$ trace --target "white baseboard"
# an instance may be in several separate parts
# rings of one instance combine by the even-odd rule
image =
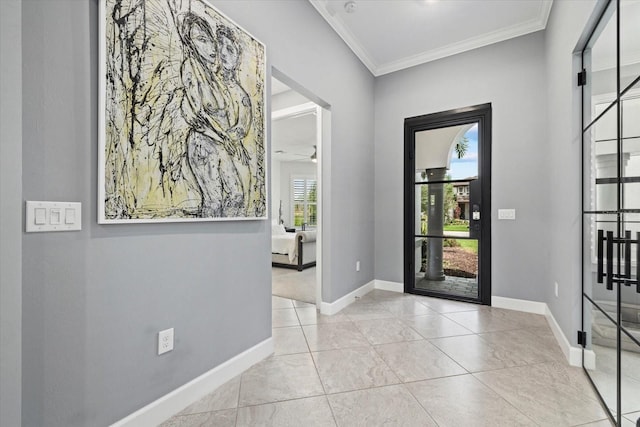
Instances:
[[[492,296],[492,307],[501,308],[530,313],[537,314],[545,316],[557,342],[570,365],[579,367],[582,366],[582,349],[579,347],[571,346],[569,341],[562,331],[546,303],[534,301]],[[384,290],[398,292],[404,292],[404,283],[379,280],[374,280],[346,295],[333,303],[322,303],[321,310],[321,314],[333,315],[355,301],[356,297],[360,297],[374,289]],[[595,365],[595,354],[591,351],[585,351],[585,367],[592,369]]]
[[[210,393],[215,389],[243,372],[255,364],[274,353],[274,343],[271,337],[207,372],[115,423],[110,427],[153,427],[157,426],[189,405]]]
[[[544,315],[547,313],[547,307],[546,303],[518,299],[508,298],[496,296],[492,296],[491,301],[492,307],[501,308],[530,313]]]
[[[596,368],[596,353],[592,350],[585,350],[584,355],[585,356],[584,361],[584,367],[589,370],[595,370]]]
[[[395,282],[379,280],[374,280],[374,285],[375,289],[390,291],[404,293],[404,284],[399,282]]]
[[[582,367],[582,348],[578,347],[572,346],[566,336],[565,336],[547,305],[545,314],[548,323],[556,339],[568,362],[571,366]],[[588,350],[585,354],[585,365],[588,369],[591,363],[595,367],[595,354]]]
[[[582,366],[582,348],[571,346],[569,341],[564,334],[547,305],[546,303],[540,302],[492,296],[492,306],[498,308],[503,308],[531,313],[544,315],[552,331],[557,342],[570,365],[579,367]],[[585,354],[585,367],[595,366],[595,353],[588,351]]]
[[[375,281],[373,280],[333,302],[334,303],[330,303],[322,302],[320,309],[321,314],[328,315],[332,315],[337,313],[346,307],[351,304],[359,297],[363,296],[369,292],[374,289],[374,285]]]

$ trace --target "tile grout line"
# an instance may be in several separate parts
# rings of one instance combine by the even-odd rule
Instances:
[[[330,409],[335,425],[338,425],[336,415],[328,397],[335,395],[371,390],[400,385],[405,389],[433,421],[437,423],[430,413],[409,389],[409,384],[468,375],[471,376],[505,402],[517,412],[532,422],[536,423],[513,404],[490,386],[482,381],[476,375],[490,372],[495,373],[511,369],[522,368],[546,364],[556,364],[564,366],[561,362],[553,360],[542,360],[531,363],[527,362],[520,365],[504,367],[482,371],[472,372],[463,367],[451,356],[431,341],[448,338],[477,336],[481,341],[489,345],[502,349],[501,345],[487,341],[484,336],[523,330],[535,335],[541,339],[545,338],[529,331],[537,326],[527,327],[520,326],[513,329],[505,329],[477,332],[471,332],[471,334],[449,336],[445,337],[426,338],[414,328],[404,323],[403,318],[439,315],[441,319],[448,319],[466,330],[469,329],[446,315],[478,310],[468,310],[441,314],[418,300],[418,303],[434,311],[434,314],[402,316],[390,311],[385,304],[393,301],[378,300],[356,301],[357,306],[375,304],[382,309],[389,312],[393,317],[363,319],[355,321],[346,315],[347,321],[326,324],[326,326],[351,322],[355,330],[366,339],[367,345],[352,346],[311,351],[308,337],[303,326],[325,327],[319,323],[316,310],[316,324],[303,325],[297,308],[293,302],[289,298],[295,311],[297,325],[283,326],[276,329],[299,327],[303,334],[307,350],[300,353],[288,353],[282,356],[297,354],[309,354],[322,388],[322,394],[279,400],[240,407],[239,403],[242,391],[243,372],[240,376],[236,401],[235,426],[238,424],[240,409],[262,406],[323,396]],[[314,354],[339,350],[346,350],[355,348],[366,349],[372,349],[374,354],[395,376],[400,383],[379,385],[332,393],[328,393],[324,383],[321,378]],[[377,347],[392,344],[412,342],[426,341],[462,369],[465,373],[435,377],[421,380],[403,381],[397,375],[395,371],[379,353]],[[356,324],[360,321],[380,320],[393,319],[400,322],[407,329],[415,332],[422,338],[415,340],[404,340],[378,344],[373,344]],[[223,410],[207,411],[186,415],[196,415],[204,413],[215,413]]]
[[[244,375],[244,371],[240,376],[238,388],[238,395],[236,401],[236,413],[234,426],[238,427],[237,426],[238,422],[238,418],[240,410],[240,398],[242,390],[242,380]]]
[[[337,420],[334,413],[333,409],[328,399],[326,389],[321,377],[314,357],[310,348],[309,341],[299,316],[297,310],[295,312],[298,319],[299,325],[306,343],[309,356],[310,356],[316,372],[316,374],[321,385],[324,394],[322,395],[324,398],[331,412],[332,417],[335,425],[338,426]],[[316,309],[316,322],[318,314],[317,307],[313,307]],[[295,304],[294,307],[295,310]]]
[[[406,386],[407,383],[402,384],[407,391],[414,400],[425,412],[437,426],[441,426],[435,418],[428,410],[417,398],[411,391],[409,387]]]
[[[307,345],[308,353],[311,358],[313,364],[317,375],[324,393],[325,399],[327,394],[326,389],[323,382],[321,377],[315,360],[313,356],[313,353],[310,348],[309,341],[302,325],[300,325],[305,341]],[[318,314],[316,310],[316,317],[317,315]],[[297,312],[296,310],[296,315],[298,316]],[[299,317],[298,318],[298,319],[301,324]]]
[[[534,424],[539,425],[539,423],[534,420],[526,414],[519,408],[515,406],[512,402],[505,398],[496,390],[489,385],[484,382],[473,373],[470,374],[484,386],[490,390],[497,396],[504,401],[510,406],[515,409],[519,413],[520,413],[525,417],[533,422]],[[506,367],[497,370],[502,370],[510,369],[513,367]],[[496,370],[492,371],[482,371],[485,372],[493,372],[498,371]]]

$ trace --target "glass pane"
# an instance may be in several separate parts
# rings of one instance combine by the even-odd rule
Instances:
[[[621,347],[623,351],[621,357],[621,398],[623,415],[640,411],[640,364],[640,288],[634,284],[620,286],[620,295],[621,303],[620,312],[622,331]],[[640,230],[640,214],[624,214],[624,229],[632,232],[632,239],[638,239]],[[638,280],[637,245],[631,245],[631,255],[630,260],[624,260],[630,263],[631,280]]]
[[[427,290],[432,292],[475,299],[479,298],[478,291],[478,240],[467,239],[416,238],[415,252],[416,278],[415,285],[417,289]]]
[[[298,203],[294,204],[294,226],[297,227],[301,227],[304,222],[304,204],[301,204]]]
[[[583,318],[585,331],[587,332],[587,342],[585,348],[584,366],[609,410],[615,415],[617,406],[617,372],[616,341],[617,329],[615,324],[605,314],[585,298]]]
[[[582,169],[583,173],[582,181],[583,201],[583,211],[592,212],[596,210],[596,192],[595,179],[596,175],[595,156],[595,145],[594,128],[591,127],[583,132],[583,141],[582,145],[583,155],[583,165]]]
[[[622,331],[621,350],[621,398],[623,415],[640,411],[640,367],[640,292],[636,285],[624,286],[620,288],[621,298],[621,306],[620,311]],[[627,229],[637,229],[640,221],[633,221],[640,219],[640,215],[624,215],[628,218],[625,224]],[[632,255],[631,279],[637,280],[638,276],[636,250],[635,246]],[[634,230],[633,239],[637,237]],[[637,413],[636,418],[640,417]]]
[[[599,277],[598,248],[599,244],[598,237],[598,231],[602,231],[603,237],[606,237],[608,231],[612,231],[615,238],[617,227],[617,214],[587,214],[584,219],[584,257],[584,279],[583,292],[593,300],[604,311],[611,314],[612,318],[617,319],[617,295],[618,285],[612,283],[611,289],[607,289],[607,244],[606,240],[602,242],[602,261],[601,266],[602,278]],[[614,274],[618,273],[617,252],[614,245],[614,250],[611,254],[613,260],[610,265],[611,269]]]
[[[419,215],[416,215],[416,227],[419,227],[419,235],[443,236],[443,225],[451,221],[453,214],[453,207],[455,200],[451,184],[425,184],[419,185],[419,197],[420,205],[416,199],[416,207],[420,206]]]
[[[617,39],[616,16],[616,1],[610,2],[610,4],[598,28],[591,39],[585,56],[584,61],[587,72],[587,85],[585,89],[588,93],[585,99],[591,98],[590,102],[591,106],[602,103],[610,104],[614,101],[617,90],[617,71],[616,48]],[[592,109],[591,114],[585,114],[585,125],[593,121],[597,116],[597,112]],[[608,99],[605,100],[599,99],[604,96]]]
[[[317,226],[317,205],[315,204],[308,204],[307,209],[308,207],[308,225],[313,227]]]
[[[470,181],[465,181],[463,182],[458,182],[451,184],[451,187],[455,202],[453,206],[452,220],[448,227],[445,224],[445,234],[450,234],[446,231],[465,232],[468,237],[469,227],[469,220],[471,216],[470,197]]]
[[[640,239],[640,213],[627,213],[623,215],[623,227],[625,231],[625,237],[627,232],[630,232],[631,239],[636,240]],[[633,279],[637,279],[638,271],[638,257],[640,249],[639,244],[632,244],[630,247],[630,260],[628,261],[630,265],[629,269]],[[640,304],[640,287],[632,286],[632,291],[628,291],[627,289],[623,289],[623,293],[621,294],[622,302],[632,304]],[[640,322],[640,316],[636,319]]]
[[[478,123],[471,123],[462,125],[423,131],[415,133],[416,159],[416,182],[431,181],[454,180],[477,178],[478,174]]]
[[[640,416],[640,346],[623,333],[621,359],[621,408],[624,415],[635,422]],[[634,327],[628,329],[639,342],[640,340],[640,329],[637,322],[634,322]]]
[[[454,180],[474,178],[478,178],[478,126],[476,122],[457,141],[450,158],[448,175]]]
[[[305,198],[305,180],[303,179],[294,179],[293,182],[293,193],[294,201],[298,201],[303,202]]]
[[[623,198],[624,196],[623,207],[626,209],[640,209],[640,92],[640,83],[634,89],[625,94],[622,104],[622,133],[623,139],[622,143],[623,153],[621,161],[623,165]]]
[[[307,190],[306,188],[307,200],[310,202],[316,202],[317,200],[317,185],[316,180],[307,180]]]
[[[621,89],[625,88],[640,75],[640,38],[638,35],[638,31],[640,20],[640,3],[636,0],[622,0],[620,4],[620,41]]]
[[[469,237],[469,219],[471,215],[470,200],[470,181],[434,184],[416,184],[416,214],[415,235],[421,235],[452,237]]]
[[[616,210],[618,206],[617,189],[618,158],[617,133],[617,108],[610,109],[601,117],[592,126],[584,135],[584,145],[585,159],[584,176],[585,203],[584,210],[589,211],[609,211]],[[598,104],[593,107],[597,112],[604,111],[605,104]]]
[[[640,366],[640,290],[636,284],[620,285],[620,296],[621,302],[620,313],[622,330],[621,351],[621,401],[623,414],[630,414],[640,411]],[[640,214],[624,214],[624,229],[632,232],[632,239],[637,239],[640,231]],[[631,245],[630,270],[632,280],[638,280],[638,260],[637,255],[638,245]],[[629,419],[636,420],[640,416],[639,412]]]
[[[623,195],[624,199],[623,208],[626,209],[632,209],[636,210],[640,209],[640,181],[635,182],[629,182],[623,183]]]

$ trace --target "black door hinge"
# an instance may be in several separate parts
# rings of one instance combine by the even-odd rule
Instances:
[[[587,74],[585,69],[582,70],[582,71],[577,74],[577,80],[578,86],[583,86],[586,84]]]
[[[579,345],[582,345],[582,347],[585,347],[587,342],[587,333],[584,331],[577,331],[577,341]]]

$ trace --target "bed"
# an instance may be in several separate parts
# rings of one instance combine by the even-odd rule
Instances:
[[[296,269],[300,271],[316,265],[316,231],[310,231],[287,232],[283,225],[272,225],[272,266],[279,267]]]

